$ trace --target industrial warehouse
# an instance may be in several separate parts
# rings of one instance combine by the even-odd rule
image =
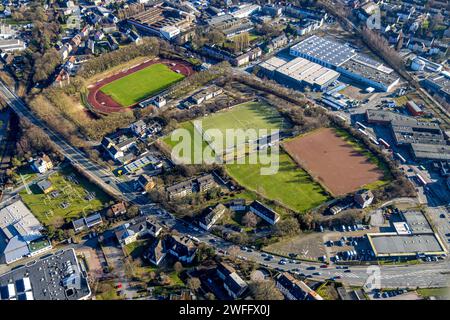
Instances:
[[[374,233],[367,234],[367,237],[374,253],[377,258],[398,257],[437,256],[447,254],[445,247],[438,236],[433,230],[422,212],[418,211],[401,212],[401,221],[393,222],[393,228],[396,230],[392,232]]]
[[[390,126],[393,138],[397,146],[409,146],[411,153],[416,160],[450,160],[450,148],[441,129],[437,123],[426,121],[421,121],[415,118],[387,111],[379,110],[367,110],[366,115],[368,123],[386,125]]]
[[[42,234],[43,227],[21,200],[19,200],[5,207],[0,209],[0,262],[9,264],[25,257],[35,256],[52,248],[51,244]]]
[[[60,251],[45,258],[40,259],[21,267],[16,268],[0,276],[0,300],[83,300],[88,298],[91,294],[85,271],[81,270],[78,260],[73,249]]]
[[[134,26],[143,33],[161,37],[169,40],[176,37],[182,32],[188,29],[192,25],[193,19],[190,15],[182,13],[180,11],[168,8],[163,8],[159,6],[156,6],[132,16],[127,19],[128,23]]]
[[[263,62],[259,65],[263,74],[279,82],[298,88],[309,87],[321,90],[325,88],[334,81],[337,80],[340,74],[335,71],[302,58],[296,58],[288,62],[285,60],[277,57],[273,57]]]
[[[421,83],[426,89],[443,97],[448,102],[450,102],[450,73],[445,71],[442,71],[444,72],[434,74],[423,80]]]
[[[400,78],[394,71],[383,64],[364,55],[356,52],[356,50],[346,45],[313,35],[290,48],[290,55],[297,57],[301,57],[313,62],[334,70],[346,77],[355,81],[374,88],[381,91],[388,92],[398,83]]]

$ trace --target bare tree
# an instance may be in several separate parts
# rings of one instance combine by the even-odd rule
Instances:
[[[284,298],[282,293],[277,289],[273,280],[263,280],[261,281],[256,281],[250,282],[249,287],[252,294],[255,300],[283,300]]]
[[[258,218],[255,214],[251,212],[247,212],[242,218],[242,222],[245,226],[250,227],[255,227],[258,223]]]

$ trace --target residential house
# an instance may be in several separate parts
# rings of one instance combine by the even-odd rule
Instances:
[[[369,190],[360,190],[355,194],[354,199],[358,206],[362,208],[366,208],[367,207],[373,202],[374,198],[374,197],[373,193]]]
[[[249,208],[251,212],[255,213],[258,216],[270,224],[273,225],[279,221],[280,217],[278,213],[266,206],[257,200],[256,200],[254,201],[253,201]]]
[[[194,189],[195,182],[193,179],[189,179],[191,180],[181,182],[173,185],[166,188],[166,191],[168,195],[169,200],[172,200],[177,198],[181,198],[189,195],[193,193]]]
[[[154,237],[158,237],[162,230],[162,227],[156,222],[150,218],[146,217],[138,217],[129,222],[122,225],[116,229],[115,234],[118,241],[122,246],[127,245],[136,241],[140,237],[146,235],[150,235]]]
[[[158,96],[153,99],[153,101],[154,105],[159,108],[160,108],[166,105],[166,103],[167,103],[165,98],[161,96]]]
[[[210,189],[216,185],[216,183],[212,174],[205,174],[205,175],[198,177],[196,180],[198,187],[198,192],[202,192],[206,191]]]
[[[282,48],[288,44],[288,39],[286,35],[284,34],[281,35],[272,39],[267,46],[266,49],[269,53],[276,49]]]
[[[94,39],[95,41],[99,41],[103,39],[105,36],[104,32],[100,30],[97,30],[94,34]]]
[[[102,223],[103,223],[102,217],[101,217],[100,213],[95,213],[85,217],[75,220],[72,221],[72,226],[75,232],[77,233],[93,227]]]
[[[201,50],[201,54],[220,60],[224,60],[230,62],[234,66],[239,67],[249,63],[252,60],[261,55],[259,47],[255,48],[253,52],[249,53],[234,54],[230,52],[213,45],[204,45]]]
[[[262,11],[263,13],[271,16],[272,17],[276,17],[281,15],[282,13],[282,8],[279,6],[272,4],[267,4],[263,6]]]
[[[84,219],[85,218],[81,218],[72,221],[72,226],[76,234],[77,233],[78,233],[85,230],[86,229],[86,225]]]
[[[62,60],[63,60],[67,59],[72,51],[72,45],[69,43],[67,43],[63,45],[59,52]]]
[[[145,135],[146,134],[147,124],[142,120],[138,120],[130,125],[130,128],[131,130],[136,136],[141,137]]]
[[[198,222],[201,228],[205,230],[209,230],[216,222],[222,218],[227,209],[223,204],[217,204],[216,206],[208,208],[207,211],[198,218]]]
[[[228,264],[223,262],[220,262],[217,267],[216,271],[219,278],[223,280],[224,288],[230,297],[234,299],[238,299],[245,291],[248,287],[246,282],[239,276],[234,268]]]
[[[178,259],[179,261],[187,263],[191,263],[195,257],[197,251],[197,247],[191,239],[185,236],[175,235],[169,235],[165,240],[165,247],[170,254]]]
[[[139,185],[146,191],[148,191],[154,188],[155,186],[155,184],[154,179],[146,174],[143,174],[139,176],[138,180],[137,180]]]
[[[134,155],[130,153],[131,149],[136,146],[136,138],[128,136],[128,135],[121,131],[120,131],[111,135],[104,137],[101,143],[103,147],[107,152],[111,158],[118,161],[122,163],[126,163],[130,161],[134,158]]]
[[[50,181],[48,180],[42,180],[37,183],[37,185],[41,190],[44,194],[47,194],[53,191],[53,187]]]
[[[166,190],[169,199],[181,198],[189,195],[195,192],[204,192],[210,189],[216,185],[214,178],[211,174],[205,174],[205,175],[175,184],[166,188]]]
[[[196,300],[196,296],[189,290],[182,290],[179,294],[177,293],[171,293],[169,297],[169,300],[182,300],[186,301],[191,300]]]
[[[166,252],[164,248],[164,242],[159,238],[154,238],[144,254],[144,258],[148,259],[151,263],[157,266],[160,264],[166,255]]]
[[[100,213],[95,213],[84,218],[85,223],[86,225],[89,229],[95,226],[99,225],[103,223],[102,217],[101,217]]]
[[[117,50],[119,48],[119,44],[117,40],[114,36],[109,34],[108,36],[107,34],[107,41],[111,50]]]
[[[140,44],[142,41],[142,39],[137,32],[133,30],[129,30],[128,34],[128,38],[134,43],[136,44]]]
[[[226,203],[226,205],[230,210],[235,211],[243,211],[247,210],[246,200],[241,198],[237,199],[233,199]]]
[[[297,279],[287,272],[284,272],[279,274],[276,278],[276,286],[283,294],[287,300],[323,300],[323,298],[308,286],[304,282]]]
[[[83,27],[80,31],[79,34],[82,38],[88,37],[87,36],[89,35],[89,31],[90,31],[92,27],[88,26]]]
[[[116,216],[124,214],[126,214],[127,210],[124,202],[123,201],[112,205],[110,208],[113,215]]]
[[[305,35],[310,33],[316,30],[320,29],[320,27],[324,24],[319,20],[311,19],[307,18],[303,18],[305,19],[302,19],[298,22],[294,24],[294,28],[295,28],[298,35]]]
[[[77,47],[81,44],[82,38],[80,34],[75,35],[70,41],[70,44],[73,46]]]
[[[75,73],[76,57],[74,56],[70,56],[64,64],[62,68],[70,74]]]
[[[60,69],[62,70],[56,75],[55,79],[52,84],[52,86],[62,88],[65,86],[70,84],[70,75],[68,71],[64,69]]]
[[[46,154],[41,154],[43,155],[39,156],[31,162],[31,167],[34,171],[42,174],[53,168],[53,164],[51,160]]]

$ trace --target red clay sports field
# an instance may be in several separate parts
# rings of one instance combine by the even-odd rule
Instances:
[[[123,106],[116,102],[111,97],[100,91],[105,85],[154,64],[164,64],[169,67],[173,71],[178,72],[186,77],[190,75],[194,72],[191,66],[186,62],[179,60],[154,59],[148,60],[142,63],[123,70],[113,75],[100,80],[88,87],[88,95],[87,99],[89,104],[95,109],[101,112],[107,113],[116,112],[123,112],[136,105],[136,104],[128,106]]]

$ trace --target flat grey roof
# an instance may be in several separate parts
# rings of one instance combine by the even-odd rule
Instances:
[[[450,145],[432,144],[428,144],[414,143],[410,146],[415,157],[419,159],[442,160],[450,160]]]
[[[273,71],[287,63],[287,61],[286,60],[276,56],[274,56],[264,61],[259,64],[260,67],[263,68],[268,71]]]
[[[16,299],[25,299],[25,292],[33,293],[27,296],[35,300],[78,300],[88,297],[91,293],[87,280],[81,271],[75,253],[74,249],[70,249],[47,256],[29,263],[25,266],[12,270],[4,274],[0,275],[0,284],[1,300]],[[16,297],[9,297],[5,295],[5,288],[12,284],[15,287]],[[31,290],[26,290],[20,286],[23,278],[28,278],[31,285]]]
[[[419,253],[430,254],[436,254],[445,253],[445,251],[434,234],[407,235],[387,234],[372,234],[367,236],[369,236],[373,245],[373,249],[375,249],[377,256],[402,256],[415,255]]]
[[[408,124],[413,124],[417,122],[417,120],[413,117],[400,114],[389,111],[380,110],[368,109],[366,111],[367,118],[369,122],[372,121],[382,122],[399,121],[403,122],[405,125]]]
[[[426,79],[426,80],[434,85],[440,90],[441,90],[447,94],[450,95],[450,77],[445,75],[441,73],[441,74],[431,76]]]
[[[307,83],[312,85],[317,84],[321,86],[333,79],[336,79],[340,74],[333,70],[327,68],[303,58],[298,57],[288,62],[277,69],[276,71],[282,74],[292,78],[298,81],[303,81]]]
[[[31,240],[37,238],[41,236],[41,231],[43,227],[21,200],[19,200],[1,209],[0,210],[0,228],[8,238],[12,238],[13,236],[18,235]]]
[[[419,144],[415,148],[417,152],[424,152],[433,153],[437,150],[443,150],[444,154],[446,153],[445,149],[447,149],[445,138],[439,124],[432,122],[418,120],[412,117],[407,116],[388,111],[374,110],[367,110],[366,114],[368,122],[376,122],[390,124],[396,144]]]
[[[370,59],[362,56],[358,55],[358,61],[353,58],[346,61],[339,66],[339,67],[348,71],[362,76],[367,79],[371,80],[375,82],[385,84],[383,85],[389,86],[400,78],[398,75],[390,69],[384,67],[382,64],[374,66],[374,64],[362,63],[366,59]],[[386,70],[390,70],[390,72],[385,72]]]
[[[433,233],[433,231],[431,227],[423,213],[419,211],[405,211],[407,212],[402,212],[402,215],[405,221],[408,225],[413,234],[416,233]]]
[[[323,61],[335,66],[339,66],[357,54],[354,49],[340,43],[333,41],[313,35],[290,48],[294,50]]]

